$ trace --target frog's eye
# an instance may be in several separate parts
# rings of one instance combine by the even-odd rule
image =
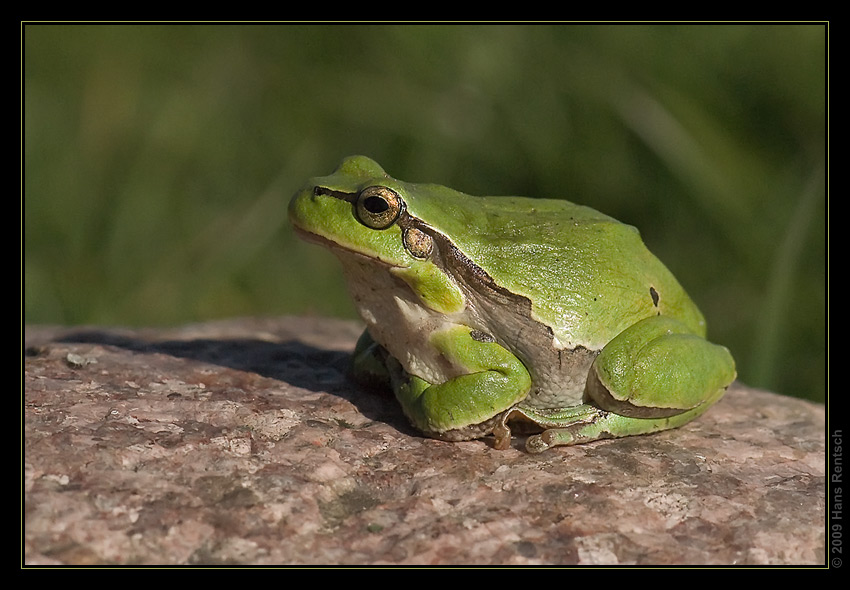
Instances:
[[[381,186],[372,186],[362,190],[358,195],[355,206],[358,219],[368,227],[381,230],[389,227],[398,219],[404,208],[404,202],[398,194],[389,188]]]

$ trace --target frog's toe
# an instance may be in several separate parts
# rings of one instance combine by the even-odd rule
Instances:
[[[539,434],[530,436],[526,442],[526,450],[530,453],[541,453],[555,446],[563,446],[573,444],[576,440],[568,429],[549,429]]]
[[[544,438],[543,433],[538,435],[534,435],[529,437],[526,442],[526,450],[530,453],[536,454],[541,453],[552,447]]]

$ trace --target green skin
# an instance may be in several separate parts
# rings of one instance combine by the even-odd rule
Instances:
[[[351,292],[367,327],[354,352],[353,375],[361,382],[391,386],[412,424],[431,437],[458,441],[494,434],[496,449],[509,447],[512,426],[540,432],[527,438],[526,449],[537,453],[550,447],[677,428],[700,415],[721,396],[735,377],[735,364],[728,350],[705,340],[705,319],[670,272],[645,248],[636,229],[589,208],[561,200],[514,197],[473,197],[442,186],[406,183],[389,177],[377,163],[361,155],[345,159],[333,175],[314,179],[293,197],[289,209],[290,220],[302,238],[328,246],[341,258]]]

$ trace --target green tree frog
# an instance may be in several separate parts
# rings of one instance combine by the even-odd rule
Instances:
[[[736,376],[734,360],[726,348],[707,342],[704,317],[668,269],[645,247],[636,229],[588,207],[561,200],[518,197],[474,197],[439,185],[406,183],[392,178],[375,162],[364,156],[347,157],[332,175],[313,179],[291,199],[288,216],[300,236],[330,248],[341,260],[347,283],[366,328],[353,353],[353,374],[361,381],[390,386],[412,424],[428,436],[454,442],[493,435],[495,449],[509,448],[512,429],[529,434],[526,450],[537,453],[554,446],[660,431],[686,424],[718,400]]]

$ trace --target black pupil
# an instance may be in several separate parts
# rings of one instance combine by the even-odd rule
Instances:
[[[383,198],[375,196],[371,196],[366,198],[363,204],[365,209],[371,213],[375,214],[379,214],[384,212],[389,209],[389,205]]]

